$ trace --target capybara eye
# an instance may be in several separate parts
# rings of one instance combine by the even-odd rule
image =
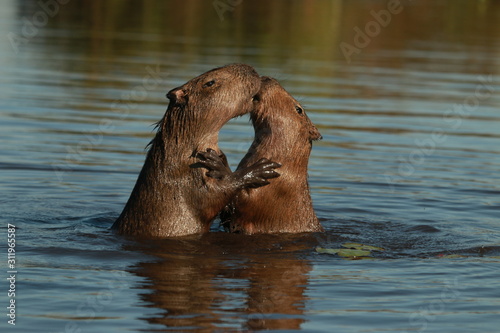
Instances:
[[[295,108],[298,114],[302,114],[303,113],[303,109],[299,106],[295,106]]]
[[[214,85],[215,84],[215,80],[212,80],[207,82],[202,86],[205,87],[210,87]]]

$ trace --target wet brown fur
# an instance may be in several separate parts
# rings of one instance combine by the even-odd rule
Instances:
[[[232,118],[249,112],[253,106],[252,99],[260,88],[260,78],[251,66],[240,64],[231,64],[205,73],[170,91],[167,95],[171,101],[162,119],[157,126],[157,133],[150,145],[146,160],[125,208],[113,226],[120,234],[149,237],[169,237],[200,233],[209,231],[210,223],[217,214],[242,187],[232,179],[221,180],[208,177],[205,169],[192,167],[196,161],[196,153],[211,148],[221,154],[218,145],[218,133],[222,126]]]
[[[274,79],[267,77],[262,77],[261,89],[254,102],[254,108],[251,113],[252,122],[255,129],[255,139],[246,155],[239,164],[238,169],[248,166],[263,157],[273,160],[281,164],[280,176],[269,186],[241,191],[229,206],[221,214],[222,223],[232,232],[239,232],[247,234],[264,233],[281,233],[318,232],[323,230],[313,209],[307,177],[307,167],[313,140],[321,139],[320,133],[307,116],[298,102]]]

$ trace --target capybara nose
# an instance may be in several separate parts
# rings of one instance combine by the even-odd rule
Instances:
[[[174,88],[167,93],[167,98],[174,102],[179,102],[183,100],[186,94],[184,90],[180,88]]]
[[[310,137],[310,139],[316,141],[322,140],[323,138],[318,129],[313,125],[312,124],[312,129],[311,127],[309,131]]]

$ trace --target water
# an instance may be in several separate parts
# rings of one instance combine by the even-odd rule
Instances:
[[[388,9],[387,1],[272,1],[233,2],[229,7],[217,7],[217,2],[176,1],[108,2],[75,0],[49,8],[46,16],[37,2],[3,1],[0,19],[0,141],[2,252],[7,253],[6,226],[16,225],[16,296],[6,297],[8,285],[2,284],[2,332],[55,332],[192,331],[207,332],[271,330],[318,332],[496,332],[499,323],[500,191],[500,65],[500,4],[496,1],[403,1],[385,27],[372,25],[369,40],[356,40],[354,27],[364,30],[375,14]],[[251,237],[213,232],[208,235],[143,243],[114,235],[108,230],[126,202],[145,158],[145,148],[167,105],[164,93],[206,70],[231,62],[250,63],[262,74],[275,77],[302,102],[325,138],[314,145],[310,162],[310,182],[315,209],[326,230],[325,234]],[[233,167],[241,160],[254,135],[247,116],[229,122],[220,133],[221,145]],[[353,260],[317,252],[315,248],[338,249],[351,242],[385,248],[367,259]],[[16,327],[7,324],[9,299],[16,299]],[[346,57],[338,46],[343,42],[359,50]],[[2,260],[2,280],[7,276],[6,254]]]

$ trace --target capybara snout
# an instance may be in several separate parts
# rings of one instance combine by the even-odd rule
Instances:
[[[172,103],[176,105],[180,105],[188,103],[187,102],[187,94],[180,86],[169,91],[166,95],[166,96],[170,101]]]

